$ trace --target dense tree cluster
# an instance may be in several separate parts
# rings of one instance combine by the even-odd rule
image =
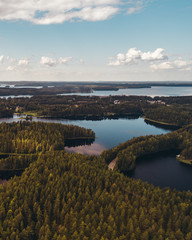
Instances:
[[[6,106],[8,105],[8,102],[6,100],[0,99],[0,118],[12,117],[14,112],[14,110],[10,107]]]
[[[20,177],[16,177],[8,182],[7,186],[2,186],[0,190],[0,235],[2,240],[7,239],[40,239],[44,240],[53,239],[63,239],[118,240],[154,240],[158,239],[183,240],[190,240],[192,237],[191,226],[192,228],[192,192],[187,192],[171,191],[167,188],[161,189],[140,181],[128,178],[114,171],[107,170],[107,166],[101,161],[92,157],[84,157],[83,155],[71,154],[60,151],[43,154],[39,157],[37,161],[30,165]]]
[[[30,98],[19,98],[3,100],[7,104],[9,108],[12,108],[15,112],[20,113],[25,113],[40,116],[57,118],[74,119],[97,119],[110,118],[127,117],[131,116],[138,117],[142,114],[142,110],[140,102],[140,98],[131,97],[127,98],[125,96],[116,98],[117,97],[101,97],[77,96],[37,96]],[[118,104],[113,103],[115,100],[119,100]]]
[[[157,105],[157,106],[149,108],[145,110],[145,117],[160,122],[168,123],[173,125],[180,126],[187,125],[191,123],[192,123],[192,109],[188,109],[178,106],[165,106]]]
[[[21,121],[19,122],[14,122],[9,124],[4,122],[0,125],[0,152],[5,153],[32,153],[49,151],[51,148],[55,150],[60,150],[64,149],[65,143],[65,139],[74,139],[95,138],[95,134],[92,130],[79,127],[72,125],[66,125],[50,123],[34,122]]]
[[[25,111],[33,111],[37,112],[39,116],[55,117],[59,118],[78,119],[97,119],[110,118],[132,116],[141,116],[141,108],[139,102],[125,101],[120,101],[120,104],[116,105],[115,106],[114,102],[116,98],[112,97],[102,98],[97,97],[65,96],[59,97],[49,97],[49,101],[45,101],[43,97],[32,98],[30,104],[27,104],[27,106],[24,106]],[[33,104],[37,102],[39,104]]]
[[[179,149],[182,141],[183,140],[183,136],[176,132],[175,132],[164,135],[160,135],[156,136],[151,135],[143,137],[134,138],[111,149],[104,151],[101,155],[102,159],[106,159],[107,163],[115,159],[116,163],[115,168],[121,171],[122,172],[127,172],[134,169],[135,167],[135,162],[137,158],[147,155],[173,149]]]
[[[190,160],[189,161],[188,163],[192,162],[192,129],[191,125],[184,127],[177,132],[183,133],[181,134],[184,136],[184,140],[181,145],[181,148],[182,150],[180,154],[180,159],[186,160]]]
[[[95,138],[95,134],[92,130],[79,127],[71,125],[66,125],[50,123],[35,122],[19,121],[21,122],[5,123],[0,124],[0,152],[2,156],[0,160],[0,170],[9,169],[17,169],[24,168],[32,162],[37,159],[37,153],[54,150],[64,150],[67,141],[76,139],[81,140],[87,140]]]
[[[37,160],[38,156],[38,154],[11,154],[4,157],[1,157],[0,162],[0,171],[3,171],[10,170],[8,171],[21,169],[24,170],[27,166],[28,168],[29,164]]]

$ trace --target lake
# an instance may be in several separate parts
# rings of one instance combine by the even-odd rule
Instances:
[[[146,123],[143,118],[133,119],[111,119],[113,120],[106,119],[99,121],[76,120],[54,119],[47,119],[33,118],[33,121],[56,122],[54,123],[71,124],[92,129],[96,134],[96,138],[93,144],[88,145],[73,147],[69,147],[65,149],[71,152],[76,152],[84,154],[92,154],[99,155],[103,150],[111,148],[134,137],[135,137],[153,134],[154,135],[161,134],[165,134],[171,131],[166,129],[156,127]],[[140,179],[161,187],[165,187],[168,186],[173,189],[174,188],[181,190],[192,190],[192,167],[190,166],[179,163],[176,159],[176,153],[166,153],[165,155],[159,154],[158,156],[154,156],[147,159],[137,161],[135,170],[131,176],[137,179]],[[12,118],[0,119],[0,123],[4,121],[11,122],[20,120],[18,115],[16,115]]]
[[[123,95],[130,96],[128,95],[149,96],[153,97],[158,96],[188,96],[192,95],[192,86],[187,86],[189,87],[183,86],[177,86],[179,87],[171,86],[156,86],[158,87],[144,88],[134,88],[120,89],[117,91],[108,91],[102,90],[98,91],[94,91],[91,93],[76,93],[58,94],[59,95],[72,95],[91,96],[96,96]]]
[[[146,181],[149,183],[151,183],[156,186],[163,187],[170,187],[171,189],[186,190],[192,190],[192,167],[188,165],[181,163],[175,159],[178,152],[174,151],[156,154],[155,153],[153,157],[144,157],[138,160],[137,161],[135,170],[131,173],[128,175],[136,179],[141,179],[142,181]]]
[[[156,127],[152,125],[146,123],[143,118],[133,119],[106,119],[98,121],[84,120],[75,120],[57,119],[39,118],[33,117],[33,121],[53,122],[55,123],[70,124],[92,129],[96,133],[96,138],[93,144],[89,145],[69,148],[66,150],[73,152],[77,152],[85,154],[94,154],[99,155],[103,150],[111,148],[115,146],[132,138],[146,135],[167,134],[171,130]],[[0,119],[0,123],[4,121],[8,122],[19,121],[21,117],[25,117],[24,115],[18,116],[20,115],[15,115],[11,118]]]

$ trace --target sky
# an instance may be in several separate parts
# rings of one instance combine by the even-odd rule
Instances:
[[[192,81],[192,0],[53,0],[0,0],[0,81],[106,81]]]

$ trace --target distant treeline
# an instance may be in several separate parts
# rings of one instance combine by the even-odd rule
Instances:
[[[20,95],[41,95],[54,95],[66,93],[87,92],[86,93],[92,92],[91,91],[91,89],[85,86],[74,86],[64,85],[66,86],[56,87],[45,87],[45,86],[42,88],[4,88],[0,87],[0,96],[7,96],[11,95],[15,96]]]
[[[189,96],[185,97],[160,97],[153,98],[145,96],[111,96],[107,97],[89,96],[35,96],[31,98],[26,98],[0,99],[0,117],[8,117],[12,116],[14,112],[30,114],[37,116],[56,118],[61,118],[79,120],[83,119],[98,120],[109,118],[123,118],[130,117],[137,118],[142,116],[160,125],[166,124],[180,127],[192,123],[192,97]]]

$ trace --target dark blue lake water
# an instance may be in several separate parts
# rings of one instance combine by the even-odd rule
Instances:
[[[192,191],[192,166],[187,165],[180,162],[176,160],[176,154],[178,154],[178,152],[171,152],[167,153],[161,153],[152,157],[145,157],[137,161],[136,167],[134,171],[128,176],[130,176],[136,179],[141,179],[142,181],[146,181],[155,185],[155,186],[164,187],[169,187],[172,189],[184,190],[188,190]]]

